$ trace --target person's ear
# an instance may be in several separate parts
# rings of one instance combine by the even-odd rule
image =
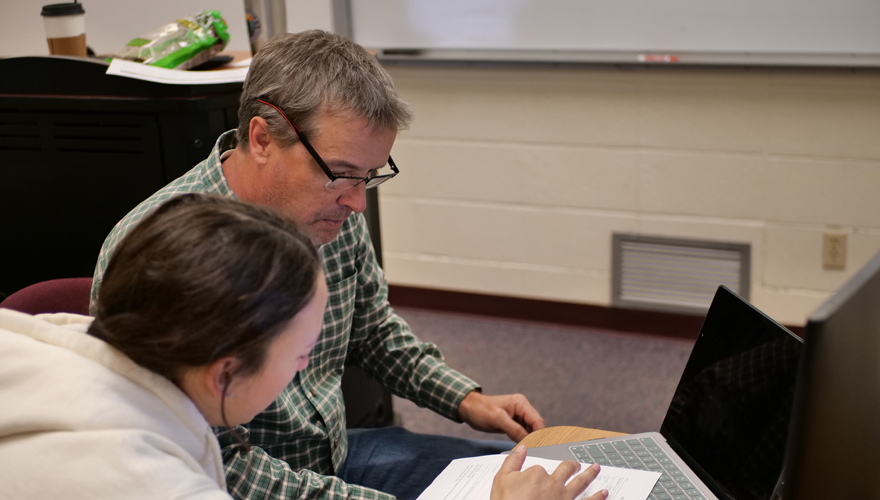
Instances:
[[[249,136],[249,152],[254,161],[260,164],[264,164],[268,156],[268,151],[269,145],[274,141],[269,131],[268,124],[264,118],[255,115],[250,121],[248,134]]]
[[[209,366],[207,372],[208,389],[214,397],[221,398],[225,390],[226,397],[233,397],[237,379],[235,375],[241,367],[241,362],[237,358],[230,356],[218,359]]]

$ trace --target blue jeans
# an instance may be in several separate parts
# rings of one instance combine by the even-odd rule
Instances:
[[[494,454],[511,450],[515,444],[511,441],[498,441],[467,439],[435,435],[413,433],[399,427],[388,427],[376,429],[348,429],[348,457],[336,475],[345,482],[375,489],[392,494],[402,500],[414,500],[453,459],[474,456]]]

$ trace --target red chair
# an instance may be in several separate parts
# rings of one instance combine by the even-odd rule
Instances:
[[[31,285],[11,294],[0,303],[0,307],[12,309],[30,314],[65,312],[84,315],[88,315],[90,292],[93,278],[67,278],[44,281]]]

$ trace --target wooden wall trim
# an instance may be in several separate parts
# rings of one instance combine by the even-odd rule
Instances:
[[[488,316],[603,329],[694,340],[697,336],[703,321],[703,316],[624,309],[584,304],[580,304],[431,289],[394,285],[389,285],[389,300],[392,306],[405,307]],[[795,333],[803,337],[803,327],[787,327]]]

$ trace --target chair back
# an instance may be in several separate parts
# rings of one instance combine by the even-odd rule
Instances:
[[[89,302],[92,278],[69,278],[44,281],[26,287],[11,294],[0,303],[0,307],[7,308],[30,314],[53,313],[64,312],[85,315],[89,314]]]

